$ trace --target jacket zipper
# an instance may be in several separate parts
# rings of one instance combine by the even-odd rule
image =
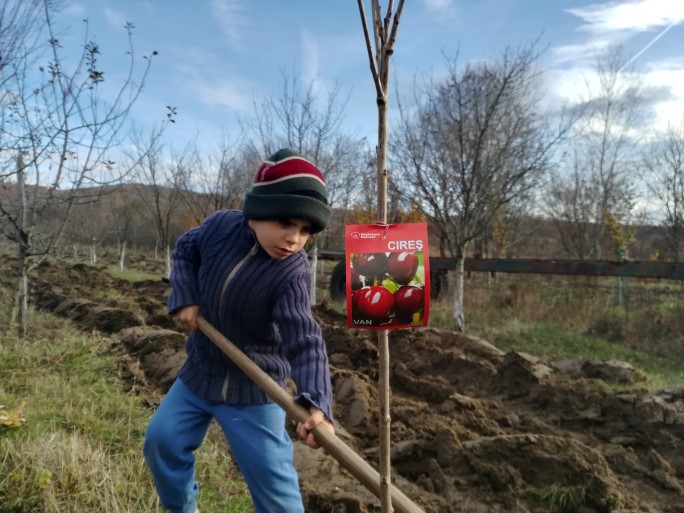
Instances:
[[[257,240],[254,244],[246,256],[241,259],[230,272],[223,285],[221,292],[219,313],[223,311],[224,297],[229,284],[239,270],[249,259],[255,255],[258,250],[259,244]],[[229,373],[227,373],[224,379],[221,393],[221,397],[224,402],[227,398],[227,394],[229,381]]]

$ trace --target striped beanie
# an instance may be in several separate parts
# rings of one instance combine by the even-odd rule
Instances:
[[[264,161],[257,172],[251,189],[246,195],[242,210],[246,219],[264,220],[296,218],[302,218],[312,221],[312,233],[320,232],[326,227],[332,212],[328,205],[326,186],[321,171],[302,156],[288,149],[281,149]]]

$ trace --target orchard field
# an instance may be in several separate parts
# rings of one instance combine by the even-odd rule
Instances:
[[[631,281],[626,304],[615,295],[615,281],[521,275],[489,277],[473,274],[466,283],[468,334],[450,332],[448,300],[433,304],[431,328],[391,331],[392,457],[395,484],[428,513],[475,512],[606,512],[613,511],[678,513],[684,509],[684,372],[678,338],[679,284]],[[141,256],[131,261],[131,270],[121,275],[101,259],[101,266],[47,261],[35,268],[31,280],[32,321],[27,340],[19,341],[10,333],[3,334],[0,363],[0,404],[25,420],[0,431],[0,513],[101,511],[106,512],[160,512],[139,452],[145,425],[183,360],[184,330],[165,315],[164,303],[169,286],[160,279],[162,264]],[[377,353],[373,331],[347,329],[342,305],[325,299],[327,267],[319,272],[318,304],[314,311],[323,328],[332,367],[338,435],[374,466],[378,456]],[[311,451],[295,441],[296,459],[308,513],[379,512],[379,502],[322,451]],[[198,452],[198,471],[203,484],[200,501],[202,512],[251,512],[249,500],[220,435],[212,428],[207,444]],[[3,304],[10,304],[15,281],[12,257],[4,257],[0,276]],[[3,323],[9,321],[9,309],[2,309]]]

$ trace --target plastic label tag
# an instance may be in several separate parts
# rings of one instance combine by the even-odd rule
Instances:
[[[429,315],[430,286],[427,223],[406,223],[402,224],[347,225],[345,231],[346,263],[346,293],[348,326],[352,328],[375,329],[413,328],[427,326]]]

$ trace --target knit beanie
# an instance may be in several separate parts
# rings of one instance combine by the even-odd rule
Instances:
[[[323,176],[320,170],[302,156],[288,149],[281,149],[264,161],[257,172],[251,189],[246,195],[242,210],[246,219],[262,220],[300,218],[312,221],[311,233],[320,232],[326,227],[332,210],[328,207],[327,192]]]

